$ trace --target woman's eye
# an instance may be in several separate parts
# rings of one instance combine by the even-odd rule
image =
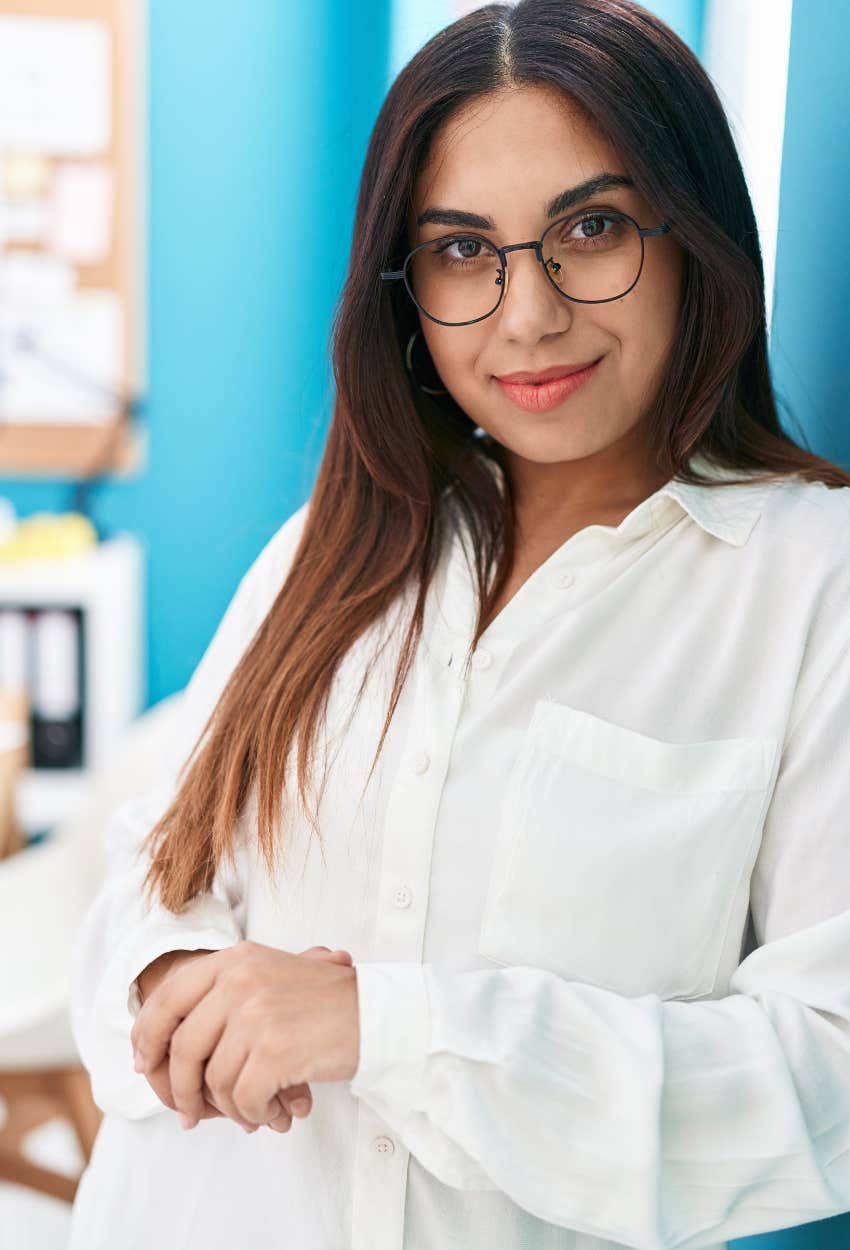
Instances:
[[[604,226],[601,224],[607,221],[613,221],[613,219],[600,214],[591,214],[582,218],[574,225],[573,229],[577,229],[581,228],[583,232],[582,237],[587,238],[594,238],[604,233]],[[589,232],[584,229],[591,222],[593,227]]]
[[[475,260],[486,255],[495,255],[490,247],[484,241],[472,237],[464,238],[445,241],[439,248],[440,252],[446,254],[449,260]]]
[[[627,220],[613,213],[587,213],[567,224],[564,233],[561,237],[564,242],[592,245],[597,242],[612,243],[622,242],[629,237],[629,224]]]

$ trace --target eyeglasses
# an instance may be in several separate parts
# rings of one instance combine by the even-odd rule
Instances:
[[[381,281],[403,280],[413,302],[430,319],[442,325],[471,325],[493,314],[501,303],[507,284],[507,252],[531,248],[557,293],[578,303],[602,303],[620,298],[632,289],[642,273],[644,258],[644,239],[670,231],[668,222],[653,228],[641,228],[633,218],[622,212],[585,211],[557,219],[538,240],[499,247],[475,234],[454,234],[420,244],[409,252],[401,269],[380,272]],[[590,225],[591,233],[573,233]]]

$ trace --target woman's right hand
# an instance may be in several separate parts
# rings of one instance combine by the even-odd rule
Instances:
[[[308,1083],[302,1083],[279,1091],[270,1105],[268,1126],[278,1132],[290,1131],[293,1115],[304,1119],[312,1109],[312,1095]],[[153,961],[139,974],[137,981],[143,1002],[175,966],[187,960],[214,952],[203,949],[192,951],[170,951]],[[162,1103],[176,1111],[171,1088],[169,1070],[169,1052],[161,1064],[151,1072],[146,1074],[146,1078]],[[330,962],[351,965],[352,959],[349,952],[342,950],[332,951],[324,946],[315,946],[302,952],[304,956],[325,959]],[[211,1093],[204,1084],[204,1107],[199,1118],[204,1119],[225,1115],[213,1102]],[[304,1111],[295,1112],[292,1108],[293,1102],[306,1098],[308,1105]],[[256,1131],[257,1126],[241,1119],[235,1120],[248,1132]]]

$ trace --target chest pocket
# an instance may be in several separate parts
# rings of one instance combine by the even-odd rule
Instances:
[[[746,870],[752,866],[767,806],[777,744],[774,739],[750,737],[677,744],[659,740],[548,699],[537,702],[509,778],[479,937],[478,953],[502,965],[529,964],[630,996],[653,992],[664,998],[698,997],[713,990],[734,901]]]

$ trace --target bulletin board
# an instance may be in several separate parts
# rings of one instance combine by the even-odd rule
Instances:
[[[146,47],[145,0],[0,0],[0,476],[89,478],[102,474],[124,475],[139,468],[143,441],[136,418],[146,383],[145,305],[146,235],[145,63]]]

